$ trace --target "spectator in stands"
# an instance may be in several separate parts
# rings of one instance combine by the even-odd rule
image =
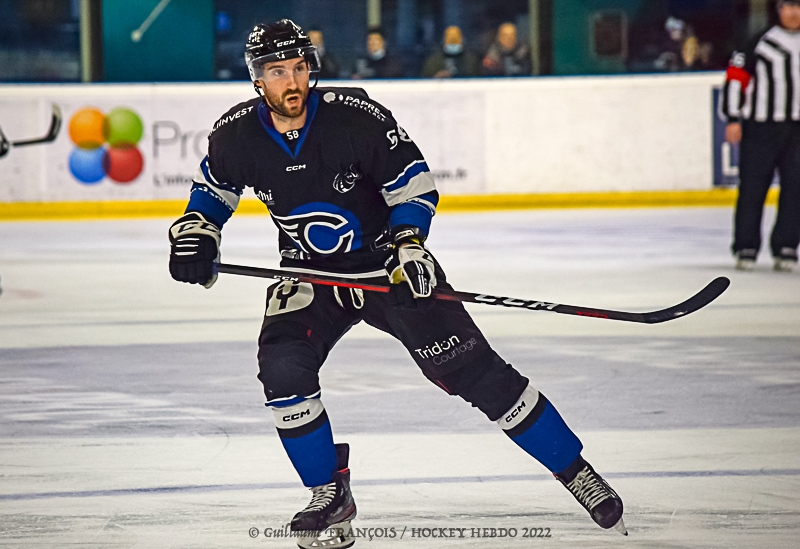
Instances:
[[[507,22],[500,25],[498,29],[495,42],[489,48],[483,60],[483,73],[492,76],[522,76],[531,75],[532,66],[530,49],[528,45],[517,40],[517,29],[513,23]]]
[[[478,58],[464,47],[462,32],[458,26],[450,26],[445,29],[442,48],[431,55],[426,61],[421,75],[426,78],[445,78],[478,76],[480,68]]]
[[[356,63],[356,69],[353,75],[353,79],[382,78],[398,78],[404,76],[404,71],[402,63],[399,59],[387,51],[386,42],[379,28],[371,28],[368,33],[367,40],[367,53],[366,58],[358,59]]]
[[[310,40],[317,49],[320,58],[321,64],[319,75],[319,79],[335,79],[340,77],[339,72],[338,65],[331,55],[326,50],[324,42],[324,37],[322,31],[318,29],[310,29],[307,34]]]
[[[670,16],[666,21],[664,26],[666,35],[661,47],[661,52],[652,65],[656,70],[669,72],[703,70],[708,70],[710,65],[711,44],[701,43],[691,27],[682,20]]]
[[[690,35],[683,40],[681,47],[681,53],[680,66],[678,70],[684,71],[707,70],[710,52],[709,48],[710,44],[701,44],[696,36]]]
[[[664,27],[666,34],[660,48],[660,53],[653,63],[654,70],[671,72],[682,70],[684,66],[684,46],[691,33],[688,29],[685,21],[670,16],[666,21]],[[691,49],[691,44],[687,50]]]

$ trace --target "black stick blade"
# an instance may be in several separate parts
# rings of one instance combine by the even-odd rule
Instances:
[[[5,136],[0,128],[0,157],[5,156],[8,152],[10,148],[11,144],[10,143]]]
[[[458,301],[553,312],[561,314],[648,324],[654,324],[676,319],[701,309],[713,301],[726,290],[730,283],[729,279],[719,276],[699,292],[680,304],[661,310],[642,313],[584,307],[529,300],[521,300],[513,298],[474,294],[449,290],[436,290],[434,294],[436,298]]]
[[[696,294],[680,304],[661,310],[642,314],[646,323],[652,324],[664,322],[690,314],[706,306],[720,296],[730,286],[730,280],[725,277],[718,277],[710,282],[706,287]]]
[[[50,126],[46,135],[42,137],[12,142],[12,145],[16,147],[46,143],[54,141],[57,137],[61,128],[62,122],[62,115],[60,107],[53,103]]]

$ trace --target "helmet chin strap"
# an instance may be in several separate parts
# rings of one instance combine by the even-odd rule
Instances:
[[[256,91],[257,95],[261,97],[268,110],[268,111],[272,112],[273,110],[268,101],[261,87],[259,86],[254,82],[253,84],[254,88]]]

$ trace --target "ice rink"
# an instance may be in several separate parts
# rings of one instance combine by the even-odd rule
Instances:
[[[584,455],[624,498],[629,538],[599,529],[565,489],[476,410],[427,382],[400,344],[361,324],[341,341],[322,370],[323,397],[338,441],[350,443],[353,490],[360,513],[353,525],[365,531],[355,548],[556,547],[705,548],[799,546],[800,520],[800,273],[774,273],[765,251],[755,272],[735,272],[729,251],[732,211],[726,208],[545,210],[436,216],[429,244],[456,289],[596,307],[643,311],[680,303],[718,275],[730,277],[732,285],[717,301],[693,315],[661,325],[643,325],[476,305],[467,306],[499,352],[546,394],[585,443]],[[169,219],[90,222],[0,223],[0,547],[161,548],[292,548],[294,540],[273,535],[310,499],[281,448],[257,376],[256,345],[268,281],[222,274],[212,290],[172,282],[167,271]],[[228,263],[276,267],[276,231],[266,216],[235,216],[224,229],[223,260]]]

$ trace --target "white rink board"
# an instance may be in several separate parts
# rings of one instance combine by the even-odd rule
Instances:
[[[345,86],[363,86],[373,98],[388,107],[426,156],[442,194],[514,194],[682,190],[702,190],[712,187],[712,88],[723,80],[719,72],[693,75],[678,75],[475,80],[465,81],[395,81],[333,82]],[[44,135],[53,102],[62,108],[64,125],[58,139],[52,144],[15,148],[0,160],[0,202],[150,199],[186,198],[194,170],[206,151],[206,136],[216,119],[231,107],[254,96],[250,84],[240,83],[108,85],[0,85],[0,126],[11,141]],[[69,172],[68,159],[74,147],[67,130],[71,116],[84,107],[96,107],[105,113],[119,106],[133,109],[143,121],[144,135],[138,146],[144,157],[144,170],[131,184],[117,184],[106,177],[95,185],[82,184]]]

